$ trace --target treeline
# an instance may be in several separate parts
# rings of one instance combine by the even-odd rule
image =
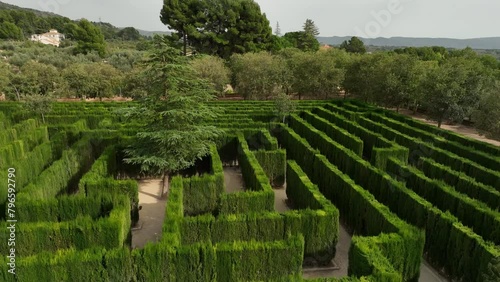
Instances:
[[[55,15],[51,15],[43,12],[37,13],[30,10],[20,9],[0,9],[0,39],[9,40],[23,40],[27,39],[33,34],[40,34],[48,32],[51,29],[55,29],[64,34],[71,40],[75,31],[75,25],[78,25],[80,21],[74,21],[66,17]],[[106,40],[129,40],[134,41],[146,38],[140,34],[138,30],[132,27],[128,27],[121,29],[114,26],[108,23],[100,23],[91,23],[98,27]]]
[[[273,54],[265,52],[233,55],[229,61],[229,65],[232,71],[232,81],[236,91],[248,99],[268,99],[276,96],[281,92],[297,95],[299,99],[304,97],[313,98],[329,98],[337,96],[352,97],[381,106],[395,109],[406,108],[416,111],[423,111],[440,126],[445,121],[461,122],[466,118],[480,129],[491,132],[496,136],[500,136],[500,98],[499,80],[500,76],[500,64],[494,57],[487,55],[479,55],[471,49],[449,51],[435,46],[434,48],[410,48],[387,52],[368,54],[351,53],[338,49],[315,52],[304,52],[294,49],[283,49]]]
[[[272,52],[263,51],[255,53],[234,54],[226,60],[216,56],[198,55],[185,58],[201,77],[211,82],[217,95],[224,95],[228,83],[246,99],[273,99],[283,93],[296,95],[300,99],[326,99],[340,96],[357,98],[380,106],[398,109],[403,108],[424,112],[440,124],[447,120],[458,122],[468,119],[480,129],[492,133],[495,137],[500,137],[500,87],[498,83],[500,76],[500,63],[492,56],[478,54],[470,49],[450,51],[439,47],[398,49],[390,52],[368,53],[348,52],[342,49],[333,48],[316,52],[305,52],[296,48],[285,48]],[[0,64],[0,89],[10,99],[19,99],[29,94],[52,95],[62,97],[101,98],[119,95],[127,97],[138,98],[147,94],[143,73],[144,67],[141,63],[147,54],[150,43],[109,43],[103,56],[92,50],[82,54],[74,55],[78,45],[64,48],[54,48],[29,42],[21,43],[5,43],[0,47],[5,58]]]

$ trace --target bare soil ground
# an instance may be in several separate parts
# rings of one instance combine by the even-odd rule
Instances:
[[[149,242],[156,242],[161,239],[162,229],[165,216],[166,200],[161,198],[162,185],[163,183],[161,179],[154,179],[150,180],[139,180],[139,204],[142,208],[139,213],[139,218],[138,227],[133,229],[132,234],[132,248],[142,248]]]
[[[290,208],[287,204],[286,202],[287,198],[286,191],[286,183],[283,187],[279,187],[274,189],[273,190],[275,194],[275,203],[274,207],[276,212],[282,213],[290,210]]]
[[[244,183],[241,170],[239,167],[224,167],[223,170],[224,170],[224,174],[225,188],[226,193],[232,193],[241,192],[245,190],[244,185]]]
[[[495,145],[500,147],[500,141],[490,139],[480,134],[474,127],[458,124],[451,124],[443,123],[441,127],[443,129],[449,130],[477,140]],[[405,109],[400,109],[399,113],[400,113],[413,118],[424,122],[428,124],[433,125],[437,127],[437,123],[433,121],[427,120],[427,117],[421,113],[413,114],[413,111]]]

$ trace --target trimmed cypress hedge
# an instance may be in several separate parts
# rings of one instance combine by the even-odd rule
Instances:
[[[400,154],[402,158],[407,158],[407,150],[396,143],[392,141],[390,141],[382,135],[367,129],[367,128],[361,126],[357,123],[348,119],[337,113],[329,111],[323,108],[315,108],[313,113],[329,122],[338,126],[359,137],[363,140],[363,156],[371,160],[371,163],[383,170],[388,156],[388,155],[395,154]]]
[[[465,224],[473,229],[480,235],[496,244],[500,244],[500,212],[492,210],[483,203],[478,201],[458,192],[453,188],[440,181],[430,179],[421,171],[413,167],[407,166],[394,159],[390,159],[387,167],[387,171],[394,174],[400,181],[404,181],[409,189],[410,188],[427,200],[435,205],[442,210],[449,211],[460,219]]]
[[[361,116],[358,120],[360,124],[375,131],[383,134],[388,138],[393,139],[398,143],[410,149],[412,153],[408,161],[413,164],[417,164],[419,157],[429,157],[440,163],[449,166],[454,170],[461,171],[472,177],[483,184],[492,186],[493,187],[500,187],[500,172],[499,172],[483,167],[472,161],[461,157],[455,154],[436,147],[429,143],[424,142],[420,140],[402,133],[387,126],[373,121]]]
[[[288,276],[300,275],[302,263],[304,244],[304,240],[302,236],[296,236],[284,241],[266,242],[243,242],[223,243],[215,245],[216,251],[216,262],[217,280],[222,282],[243,281],[273,281]]]
[[[183,197],[183,181],[182,177],[174,176],[170,182],[170,188],[169,188],[167,204],[165,212],[165,218],[164,223],[162,227],[162,241],[168,246],[172,247],[176,247],[181,245],[181,225],[183,221],[184,216]]]
[[[364,276],[371,276],[370,278],[375,280],[368,280],[371,281],[376,281],[399,282],[403,281],[401,274],[394,268],[387,258],[382,255],[382,250],[376,245],[374,243],[375,238],[354,236],[349,251],[349,261],[348,274],[351,276],[363,277]],[[385,233],[379,236],[386,236]]]
[[[325,197],[333,201],[342,213],[347,215],[346,220],[355,231],[368,236],[374,236],[382,233],[397,233],[399,237],[394,237],[398,240],[377,241],[379,246],[385,251],[384,255],[393,263],[395,268],[407,280],[418,279],[420,263],[424,245],[424,233],[404,223],[381,204],[377,202],[371,194],[354,183],[355,182],[329,162],[325,157],[318,154],[310,147],[308,143],[289,128],[284,127],[281,140],[289,152],[298,152],[290,156],[309,172],[306,171],[318,185]],[[366,188],[371,190],[374,183]],[[360,277],[367,273],[359,273]]]
[[[44,171],[26,187],[19,189],[18,198],[20,200],[48,199],[55,196],[64,191],[68,186],[69,182],[80,174],[84,170],[90,166],[94,159],[95,153],[91,140],[87,139],[82,139],[71,148],[68,150],[64,151],[60,160],[54,162],[49,168]]]
[[[98,196],[97,198],[90,198],[74,196],[62,196],[57,198],[47,199],[42,201],[38,200],[19,200],[16,202],[17,212],[16,217],[19,222],[58,222],[74,220],[80,216],[89,216],[94,220],[110,213],[114,205],[113,201],[110,195],[103,194]]]
[[[310,112],[306,111],[307,112],[302,112],[300,116],[305,120],[318,129],[322,131],[335,141],[347,148],[351,150],[358,155],[361,156],[363,155],[363,141],[358,136],[354,135],[347,131],[329,122],[325,119],[315,115]]]
[[[383,109],[382,113],[386,116],[397,121],[408,124],[409,126],[429,132],[442,137],[449,141],[458,143],[465,147],[473,148],[478,151],[482,152],[488,155],[496,157],[500,157],[500,148],[497,146],[470,138],[448,130],[444,130],[415,119],[409,118],[403,115],[390,111],[384,111]]]
[[[254,134],[248,137],[247,140],[247,144],[248,142],[250,148],[253,150],[258,149],[256,150],[263,149],[268,151],[277,150],[278,148],[278,143],[276,139],[277,138],[272,137],[268,130],[259,130]]]
[[[189,178],[188,180],[184,181],[184,210],[186,214],[192,216],[207,213],[212,213],[216,211],[219,205],[221,196],[224,192],[224,174],[222,164],[215,145],[210,148],[210,174],[206,174]]]
[[[474,179],[460,172],[453,170],[449,167],[438,163],[429,158],[421,157],[418,166],[425,174],[425,175],[432,179],[438,179],[442,180],[460,192],[466,194],[470,197],[486,203],[492,210],[498,210],[500,207],[500,192],[492,187],[478,182]]]
[[[286,164],[286,151],[282,149],[278,150],[268,151],[264,150],[252,151],[264,171],[269,179],[270,183],[273,187],[281,187],[285,184]]]
[[[18,256],[24,256],[31,255],[45,251],[55,251],[61,249],[75,248],[79,250],[90,248],[94,246],[102,246],[109,249],[122,247],[130,231],[130,204],[128,198],[124,196],[116,196],[114,208],[111,212],[108,217],[102,218],[95,221],[89,216],[78,217],[74,220],[62,222],[47,222],[27,223],[21,222],[16,225],[16,252]],[[2,244],[0,248],[1,253],[8,253],[8,248],[7,244]],[[6,242],[6,231],[0,234],[0,239]],[[6,230],[8,223],[0,223],[3,230]]]
[[[397,213],[400,217],[417,226],[429,230],[434,230],[426,235],[426,244],[425,249],[429,256],[429,260],[438,268],[445,267],[447,271],[452,277],[463,278],[467,281],[483,281],[480,277],[487,276],[493,279],[498,279],[498,272],[482,268],[475,262],[480,261],[484,262],[487,261],[486,265],[491,265],[491,269],[500,269],[500,261],[496,247],[489,246],[478,236],[463,236],[464,232],[473,232],[469,229],[456,229],[456,224],[460,224],[456,218],[452,216],[445,216],[440,210],[433,208],[432,204],[427,201],[400,183],[390,178],[387,174],[373,173],[373,169],[367,170],[362,166],[358,166],[355,170],[351,171],[353,178],[361,182],[360,184],[369,189],[379,200],[387,205]],[[458,249],[463,250],[469,246],[476,246],[475,260],[469,260],[465,261],[459,256],[452,257],[447,254],[447,246],[452,243],[453,249]],[[459,235],[461,239],[456,241],[448,236],[451,229]],[[342,204],[337,204],[337,205],[342,212]],[[307,165],[301,165],[307,169]],[[290,139],[289,136],[283,140]],[[335,181],[331,181],[328,183],[335,183]],[[321,189],[321,182],[318,182]]]
[[[452,152],[452,153],[476,163],[481,166],[486,167],[500,167],[500,156],[493,157],[486,153],[479,151],[476,149],[467,147],[455,142],[444,139],[437,135],[426,130],[422,130],[384,116],[374,113],[370,113],[369,118],[377,122],[381,122],[387,126],[396,130],[404,134],[418,138],[427,142],[432,142],[435,147]]]
[[[32,151],[28,153],[24,159],[20,159],[9,166],[16,169],[16,187],[18,191],[20,190],[27,184],[34,180],[44,169],[52,160],[52,154],[51,145],[48,141],[38,146]],[[0,209],[1,207],[3,212],[5,209],[3,205],[7,197],[7,189],[0,189]],[[3,169],[0,172],[0,179],[4,180],[6,184],[8,175],[7,170]]]
[[[269,211],[274,211],[274,193],[269,180],[254,154],[249,148],[243,133],[238,133],[237,141],[238,143],[238,159],[239,163],[245,183],[246,191],[235,193],[222,195],[219,212],[223,214]]]

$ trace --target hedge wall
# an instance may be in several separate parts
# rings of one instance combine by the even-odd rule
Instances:
[[[224,193],[221,198],[220,208],[219,211],[223,214],[242,213],[251,212],[274,211],[274,194],[269,180],[254,154],[249,148],[243,133],[238,133],[237,142],[238,161],[241,169],[245,185],[246,191],[242,192],[228,194]]]
[[[318,155],[316,151],[310,147],[308,143],[289,128],[283,128],[283,143],[289,152],[301,152],[295,154],[297,163],[307,170],[312,180],[316,182],[324,196],[332,201],[345,216],[348,223],[355,231],[372,237],[381,233],[397,233],[400,238],[397,244],[394,240],[382,244],[385,256],[393,263],[398,272],[403,274],[405,280],[417,279],[419,274],[421,256],[423,251],[424,243],[424,233],[406,224],[390,213],[388,209],[376,201],[371,194],[354,183],[352,179],[330,163],[324,156]],[[371,182],[369,186],[362,186],[372,191],[375,183]],[[361,277],[366,273],[360,273]],[[393,258],[391,254],[396,254]],[[373,179],[367,179],[368,182]],[[368,166],[370,165],[363,161]]]
[[[19,190],[23,188],[26,184],[34,180],[45,168],[52,160],[52,154],[51,145],[48,141],[38,146],[32,151],[26,155],[26,157],[15,162],[9,166],[16,169],[16,188]],[[0,189],[0,207],[1,215],[4,216],[5,206],[5,202],[7,198],[7,189]],[[7,169],[2,169],[0,172],[0,180],[4,181],[4,183],[7,183],[8,175]]]
[[[223,167],[215,145],[210,148],[210,174],[206,174],[189,178],[184,181],[184,210],[186,214],[192,216],[207,213],[212,213],[216,211],[219,205],[221,196],[224,192],[224,176]]]
[[[448,211],[455,215],[465,224],[473,229],[480,235],[496,244],[500,244],[500,212],[492,210],[483,203],[469,197],[456,191],[454,188],[447,185],[441,181],[429,179],[424,173],[417,169],[400,163],[399,161],[391,159],[388,163],[387,171],[394,174],[400,180],[405,182],[407,187],[411,189],[443,211]]]
[[[500,167],[500,157],[491,156],[490,154],[479,151],[477,149],[468,147],[452,141],[447,140],[431,132],[413,127],[406,124],[372,112],[368,117],[374,121],[379,122],[404,134],[421,139],[426,142],[432,142],[434,146],[451,152],[459,156],[470,160],[484,167]]]
[[[304,120],[308,122],[313,126],[325,133],[331,138],[335,141],[347,148],[351,150],[358,155],[361,156],[363,155],[363,141],[358,136],[354,135],[346,130],[335,125],[323,118],[319,117],[315,115],[310,112],[306,111],[300,115]]]
[[[393,151],[397,154],[402,154],[403,158],[406,150],[406,149],[399,146],[394,142],[390,141],[381,134],[372,131],[360,125],[356,122],[352,121],[341,115],[335,112],[331,112],[323,108],[315,108],[313,113],[331,123],[336,125],[354,135],[357,136],[363,140],[363,155],[366,159],[370,159],[373,164],[382,169],[385,164],[387,154],[391,154]]]
[[[429,132],[442,137],[449,141],[458,143],[466,147],[473,148],[477,151],[483,152],[491,156],[500,157],[500,147],[487,143],[476,140],[451,131],[442,129],[428,124],[391,111],[381,111],[384,115],[390,118],[409,125],[409,126]]]
[[[19,222],[58,222],[74,220],[80,216],[89,216],[94,220],[110,213],[114,205],[111,195],[102,194],[95,198],[90,198],[75,196],[62,196],[57,198],[47,199],[42,201],[38,200],[29,200],[25,201],[19,200],[16,202],[17,212],[16,217]]]
[[[247,138],[247,142],[251,150],[252,149],[258,149],[256,150],[263,149],[268,151],[277,150],[278,148],[278,143],[276,139],[277,138],[272,137],[268,130],[263,129],[252,135]]]
[[[492,210],[498,210],[500,207],[500,192],[492,187],[478,182],[474,179],[460,172],[453,170],[449,167],[438,163],[429,158],[421,158],[418,166],[425,174],[427,176],[432,179],[438,179],[442,180],[455,189],[460,192],[466,194],[470,197],[486,203]]]
[[[55,162],[28,185],[22,189],[18,189],[18,200],[25,200],[48,199],[54,197],[68,188],[69,183],[81,174],[82,174],[84,170],[89,168],[93,161],[96,153],[90,139],[82,139],[71,148],[63,152],[61,159]]]
[[[16,226],[16,252],[18,256],[25,256],[46,251],[52,252],[61,249],[75,248],[79,250],[90,248],[96,246],[102,246],[109,249],[122,247],[130,231],[130,203],[127,197],[123,196],[115,198],[116,204],[108,217],[102,218],[95,221],[89,216],[78,217],[74,220],[62,222],[42,222],[30,223],[18,222]],[[0,245],[0,252],[5,254],[9,252],[7,244]],[[7,232],[1,232],[0,237],[2,241],[6,242]],[[8,223],[0,223],[2,230],[6,230]]]
[[[412,153],[409,157],[409,163],[416,164],[420,157],[429,157],[440,163],[449,166],[454,170],[463,172],[477,180],[478,182],[495,187],[500,187],[500,173],[491,169],[486,168],[475,163],[470,160],[461,157],[455,154],[436,147],[431,144],[405,134],[379,123],[377,123],[364,117],[360,117],[358,121],[361,125],[374,131],[381,133],[388,138],[394,140],[399,144],[408,148]]]
[[[253,151],[254,154],[259,163],[269,179],[270,183],[273,187],[281,187],[285,184],[286,164],[286,151],[282,149],[280,150],[267,151],[263,150]]]
[[[265,242],[243,242],[221,243],[216,245],[216,262],[217,280],[222,282],[243,281],[274,281],[285,276],[301,275],[301,271],[304,245],[304,239],[300,236],[296,236],[284,241]]]

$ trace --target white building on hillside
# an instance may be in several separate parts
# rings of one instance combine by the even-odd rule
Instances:
[[[59,33],[56,29],[51,29],[48,33],[40,34],[34,34],[31,36],[31,40],[34,41],[39,42],[43,44],[49,44],[54,46],[59,47],[60,42],[65,38],[64,34]]]

